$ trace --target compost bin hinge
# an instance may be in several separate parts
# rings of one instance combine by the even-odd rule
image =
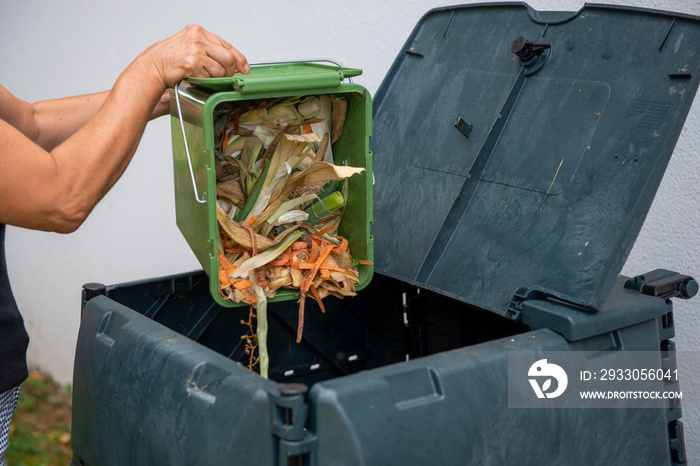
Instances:
[[[526,289],[528,288],[520,287],[515,293],[506,311],[505,317],[511,320],[518,322],[522,322],[522,306],[525,301],[536,299],[544,299],[548,296],[540,291]]]
[[[581,305],[551,293],[547,293],[546,291],[529,289],[521,286],[514,294],[504,316],[511,320],[522,323],[523,319],[522,313],[523,305],[526,301],[537,300],[547,300],[571,307],[586,310]]]
[[[272,396],[273,401],[272,432],[277,440],[277,465],[282,466],[316,466],[316,462],[317,436],[306,428],[308,416],[308,407],[306,403],[306,396],[308,392],[307,385],[299,383],[290,383],[288,384],[279,384],[278,394]]]
[[[651,272],[628,279],[625,284],[625,288],[636,290],[644,294],[660,298],[665,300],[677,297],[684,299],[689,299],[696,295],[698,291],[698,284],[693,277],[662,269],[658,269]]]

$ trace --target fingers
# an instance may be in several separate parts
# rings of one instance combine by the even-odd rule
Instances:
[[[220,63],[226,70],[226,76],[230,76],[237,71],[245,74],[249,74],[249,65],[245,56],[228,42],[213,34],[203,29],[204,33],[214,46],[208,52],[210,57]]]
[[[233,46],[227,42],[223,41],[224,47],[229,50],[230,55],[231,54],[235,64],[235,70],[244,74],[248,74],[250,70],[249,69],[249,64],[245,56]]]
[[[227,68],[224,68],[220,62],[211,58],[207,57],[198,62],[199,68],[192,70],[189,76],[204,78],[220,77],[233,75],[233,72],[228,72]]]
[[[220,77],[233,75],[236,71],[247,74],[249,70],[248,62],[245,56],[230,44],[214,34],[208,32],[200,26],[193,25],[188,27],[171,37],[150,47],[139,57],[141,62],[146,64],[162,82],[165,88],[173,87],[175,83],[190,76],[201,77]]]
[[[235,54],[236,66],[238,71],[244,74],[249,74],[250,70],[249,64],[247,58],[240,52],[234,48],[233,50]]]
[[[226,76],[230,76],[237,71],[246,74],[249,72],[249,67],[248,62],[245,56],[228,42],[198,26],[191,26],[192,30],[194,34],[201,34],[203,47],[208,57],[215,61],[219,66],[208,65],[204,67],[211,72],[213,77]]]

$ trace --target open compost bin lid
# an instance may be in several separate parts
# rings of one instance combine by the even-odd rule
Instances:
[[[373,137],[375,265],[379,272],[504,315],[510,315],[515,296],[552,297],[594,310],[600,309],[626,259],[645,218],[696,93],[700,71],[700,21],[696,17],[633,8],[587,5],[577,12],[539,12],[523,4],[496,3],[436,9],[422,17],[375,96]]]

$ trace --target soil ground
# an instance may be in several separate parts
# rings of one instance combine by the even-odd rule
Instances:
[[[32,370],[27,380],[22,384],[17,408],[14,415],[10,429],[10,444],[6,459],[8,466],[69,466],[72,455],[70,443],[71,439],[71,406],[72,402],[70,386],[62,387],[41,372]]]

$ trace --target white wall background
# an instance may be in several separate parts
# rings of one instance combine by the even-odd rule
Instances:
[[[141,50],[192,23],[198,23],[237,46],[252,62],[279,59],[327,57],[365,70],[360,82],[374,93],[419,18],[432,7],[452,5],[456,2],[434,0],[276,1],[241,2],[220,0],[197,2],[174,0],[167,2],[74,0],[70,2],[27,0],[20,2],[4,0],[0,5],[0,82],[18,97],[33,101],[109,89],[118,75]],[[150,124],[129,170],[76,233],[61,235],[8,228],[7,257],[14,291],[31,336],[29,363],[46,370],[63,383],[71,382],[73,358],[79,323],[79,307],[81,284],[92,281],[113,284],[199,269],[199,265],[175,226],[169,120],[164,118]],[[700,277],[700,156],[695,152],[700,144],[700,105],[696,102],[689,116],[674,155],[642,231],[622,273],[633,276],[661,267]],[[679,350],[700,351],[700,314],[696,312],[700,299],[676,302],[676,340]],[[700,462],[700,410],[683,408],[687,450],[692,464]],[[700,15],[700,2],[693,0],[628,0],[625,4]],[[700,371],[680,355],[683,390],[689,392],[700,386]],[[531,0],[529,5],[542,10],[578,10],[583,4],[577,0]]]

